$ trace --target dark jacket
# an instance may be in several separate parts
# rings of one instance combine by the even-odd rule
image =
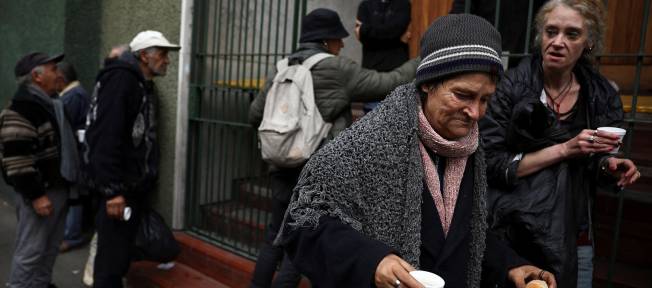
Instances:
[[[362,24],[360,27],[360,41],[363,47],[362,67],[383,72],[391,70],[401,65],[409,59],[409,49],[408,44],[401,41],[400,38],[406,31],[410,23],[411,17],[411,3],[407,0],[365,0],[360,3],[357,13],[357,18]]]
[[[351,59],[340,56],[334,56],[323,60],[313,66],[311,70],[316,105],[325,122],[333,123],[333,127],[329,133],[329,139],[333,138],[352,123],[351,102],[356,101],[369,101],[380,100],[393,89],[401,84],[411,81],[414,77],[418,60],[414,59],[390,72],[380,73],[373,70],[365,69]],[[270,77],[264,87],[251,104],[249,112],[249,121],[257,128],[262,120],[267,91],[270,89],[272,82]],[[290,55],[290,63],[301,63],[310,56],[320,52],[326,52],[322,45],[314,43],[302,43],[298,51]]]
[[[126,52],[118,59],[107,62],[106,67],[100,71],[96,81],[100,84],[96,99],[92,99],[91,109],[89,113],[91,117],[91,123],[86,132],[87,148],[85,154],[87,158],[90,187],[109,198],[119,195],[140,197],[154,187],[157,175],[158,163],[158,147],[156,141],[156,101],[151,81],[146,81],[141,72],[136,59],[131,53]]]
[[[29,91],[26,85],[20,85],[17,90],[8,108],[3,110],[0,119],[0,141],[2,148],[2,171],[8,184],[13,186],[16,192],[20,194],[27,200],[33,200],[45,194],[47,188],[58,183],[65,183],[60,172],[60,141],[59,132],[53,105],[44,101],[38,96]]]
[[[479,287],[483,267],[482,260],[498,260],[499,269],[492,269],[497,278],[504,276],[508,267],[507,254],[503,249],[492,256],[488,250],[494,251],[486,237],[486,186],[484,154],[480,146],[469,159],[448,238],[444,237],[430,193],[424,190],[424,177],[417,131],[418,93],[413,83],[399,87],[378,107],[315,153],[308,162],[303,170],[287,213],[285,222],[277,242],[286,244],[297,268],[316,281],[319,287],[368,287],[372,285],[375,268],[386,254],[393,251],[418,269],[428,269],[446,276],[445,280],[463,287]]]
[[[485,145],[487,156],[487,174],[490,186],[488,203],[493,228],[500,231],[515,247],[518,253],[542,268],[555,272],[560,287],[575,287],[577,278],[576,240],[581,219],[591,220],[588,213],[595,190],[599,172],[598,165],[607,156],[603,155],[586,156],[561,162],[522,178],[515,177],[519,161],[514,159],[517,154],[531,152],[566,141],[576,135],[562,129],[554,114],[539,101],[543,88],[543,79],[540,56],[536,55],[532,58],[525,58],[518,67],[507,72],[499,84],[488,108],[485,118],[480,121],[480,129]],[[621,100],[609,82],[590,65],[580,60],[573,71],[580,85],[578,114],[586,119],[578,119],[586,125],[585,129],[593,129],[603,126],[618,126],[622,123],[623,113]]]
[[[67,112],[71,119],[71,125],[74,130],[84,129],[85,124],[86,120],[86,115],[88,111],[90,104],[90,97],[87,92],[79,83],[76,81],[70,85],[75,85],[61,92],[61,100],[64,104],[66,108]]]

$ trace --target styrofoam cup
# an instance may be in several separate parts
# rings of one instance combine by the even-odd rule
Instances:
[[[439,276],[433,273],[426,271],[420,270],[410,271],[410,275],[427,288],[443,288],[445,284],[445,281]]]
[[[626,134],[626,130],[621,128],[613,127],[601,127],[597,128],[597,131],[613,133],[619,136],[619,142],[622,143],[623,139]],[[613,149],[608,153],[613,154],[614,154],[618,153],[620,146],[620,145]]]

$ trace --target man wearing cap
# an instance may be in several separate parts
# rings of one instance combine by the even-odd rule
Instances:
[[[17,192],[16,207],[17,223],[15,248],[9,278],[9,287],[56,287],[51,283],[53,267],[63,235],[70,184],[77,181],[78,159],[76,141],[62,102],[56,99],[57,77],[57,63],[63,59],[63,54],[51,57],[44,53],[34,52],[24,56],[16,63],[15,72],[18,88],[9,105],[0,115],[0,141],[2,148],[2,171],[6,181]]]
[[[102,197],[96,221],[98,240],[97,254],[94,265],[94,287],[123,287],[122,278],[128,271],[131,259],[130,250],[147,197],[151,190],[155,188],[157,177],[159,155],[156,133],[156,107],[157,99],[154,93],[152,78],[166,74],[169,61],[168,52],[179,50],[179,46],[171,43],[158,31],[144,31],[137,34],[129,44],[130,50],[124,52],[116,59],[107,63],[97,77],[95,98],[91,100],[86,136],[87,144],[85,155],[88,164],[89,186]],[[124,216],[128,206],[131,212],[131,220]]]
[[[446,282],[444,287],[504,287],[512,282],[519,288],[525,288],[525,279],[543,279],[552,287],[556,287],[553,275],[530,265],[487,231],[486,182],[486,165],[479,137],[477,121],[482,117],[502,72],[500,34],[485,19],[467,14],[441,16],[428,28],[421,40],[421,62],[417,68],[415,82],[398,87],[373,111],[313,155],[302,172],[276,243],[285,245],[287,253],[297,268],[318,287],[397,287],[420,288],[427,282],[419,282],[411,272],[418,269],[437,274]],[[437,280],[432,287],[442,287]]]
[[[412,60],[391,71],[382,73],[365,68],[348,58],[338,56],[343,45],[342,39],[349,35],[343,26],[338,14],[332,10],[321,8],[312,11],[302,19],[301,33],[298,51],[289,56],[289,65],[298,65],[317,53],[328,53],[332,56],[317,62],[311,69],[313,83],[315,103],[324,121],[333,124],[326,139],[332,139],[352,123],[351,102],[381,101],[385,95],[397,86],[412,81],[418,61]],[[273,191],[272,219],[267,231],[266,242],[261,249],[253,276],[251,287],[269,287],[278,263],[283,257],[283,250],[279,247],[273,247],[271,243],[276,236],[292,194],[292,189],[296,184],[303,165],[295,168],[270,167],[271,186]],[[267,93],[274,79],[270,77],[262,91],[250,105],[249,120],[256,128],[261,123],[265,105]],[[280,271],[274,280],[273,287],[291,287],[296,285],[300,279],[298,274],[289,263],[283,263]]]

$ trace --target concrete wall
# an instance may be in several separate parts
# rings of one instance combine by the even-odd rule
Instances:
[[[107,0],[102,2],[101,41],[100,50],[102,55],[106,55],[112,46],[123,43],[129,43],[138,32],[144,30],[157,30],[161,32],[173,43],[179,43],[181,8],[181,1],[159,0],[139,1]],[[170,63],[166,76],[155,78],[156,90],[159,97],[159,117],[158,138],[160,145],[161,158],[158,193],[153,193],[151,200],[154,206],[166,219],[170,223],[172,215],[175,161],[175,145],[177,97],[178,53],[170,53]]]
[[[0,1],[0,37],[2,44],[0,51],[0,92],[0,104],[3,108],[16,90],[14,71],[15,62],[23,55],[35,51],[40,51],[51,54],[64,52],[64,31],[65,1],[20,0],[22,1]]]

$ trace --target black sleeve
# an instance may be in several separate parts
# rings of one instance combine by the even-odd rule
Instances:
[[[522,258],[493,232],[491,231],[487,231],[486,246],[485,255],[483,263],[482,276],[483,287],[514,287],[508,279],[508,273],[510,269],[524,265],[531,265],[528,261]]]
[[[409,1],[395,1],[397,2],[395,6],[393,5],[396,11],[394,17],[388,17],[384,23],[376,23],[370,26],[370,20],[365,21],[359,19],[362,23],[360,30],[360,40],[363,44],[368,41],[372,41],[396,39],[400,38],[407,29],[411,20],[411,5]]]
[[[300,228],[289,233],[288,241],[285,245],[286,251],[296,268],[310,279],[313,284],[319,287],[375,287],[374,282],[375,271],[377,266],[384,257],[392,253],[397,254],[394,250],[385,244],[367,237],[333,217],[324,216],[319,219],[319,224],[316,229],[308,228]]]
[[[124,163],[124,149],[129,145],[131,126],[130,119],[133,113],[129,111],[138,109],[142,101],[139,97],[140,86],[136,77],[130,73],[116,73],[101,83],[102,87],[98,94],[96,118],[86,135],[90,147],[90,157],[89,161],[93,176],[93,181],[98,192],[109,198],[128,193],[128,187],[125,182],[126,178],[124,166],[134,163]]]
[[[479,126],[486,154],[487,168],[487,178],[490,186],[505,188],[511,187],[517,180],[516,173],[517,168],[520,161],[514,159],[517,153],[508,149],[507,135],[511,121],[513,106],[512,95],[518,95],[519,89],[506,75],[498,84],[495,92],[488,106],[486,114],[479,122]]]
[[[466,1],[471,1],[469,0],[454,0],[450,11],[449,14],[460,14],[465,12],[465,7]]]

